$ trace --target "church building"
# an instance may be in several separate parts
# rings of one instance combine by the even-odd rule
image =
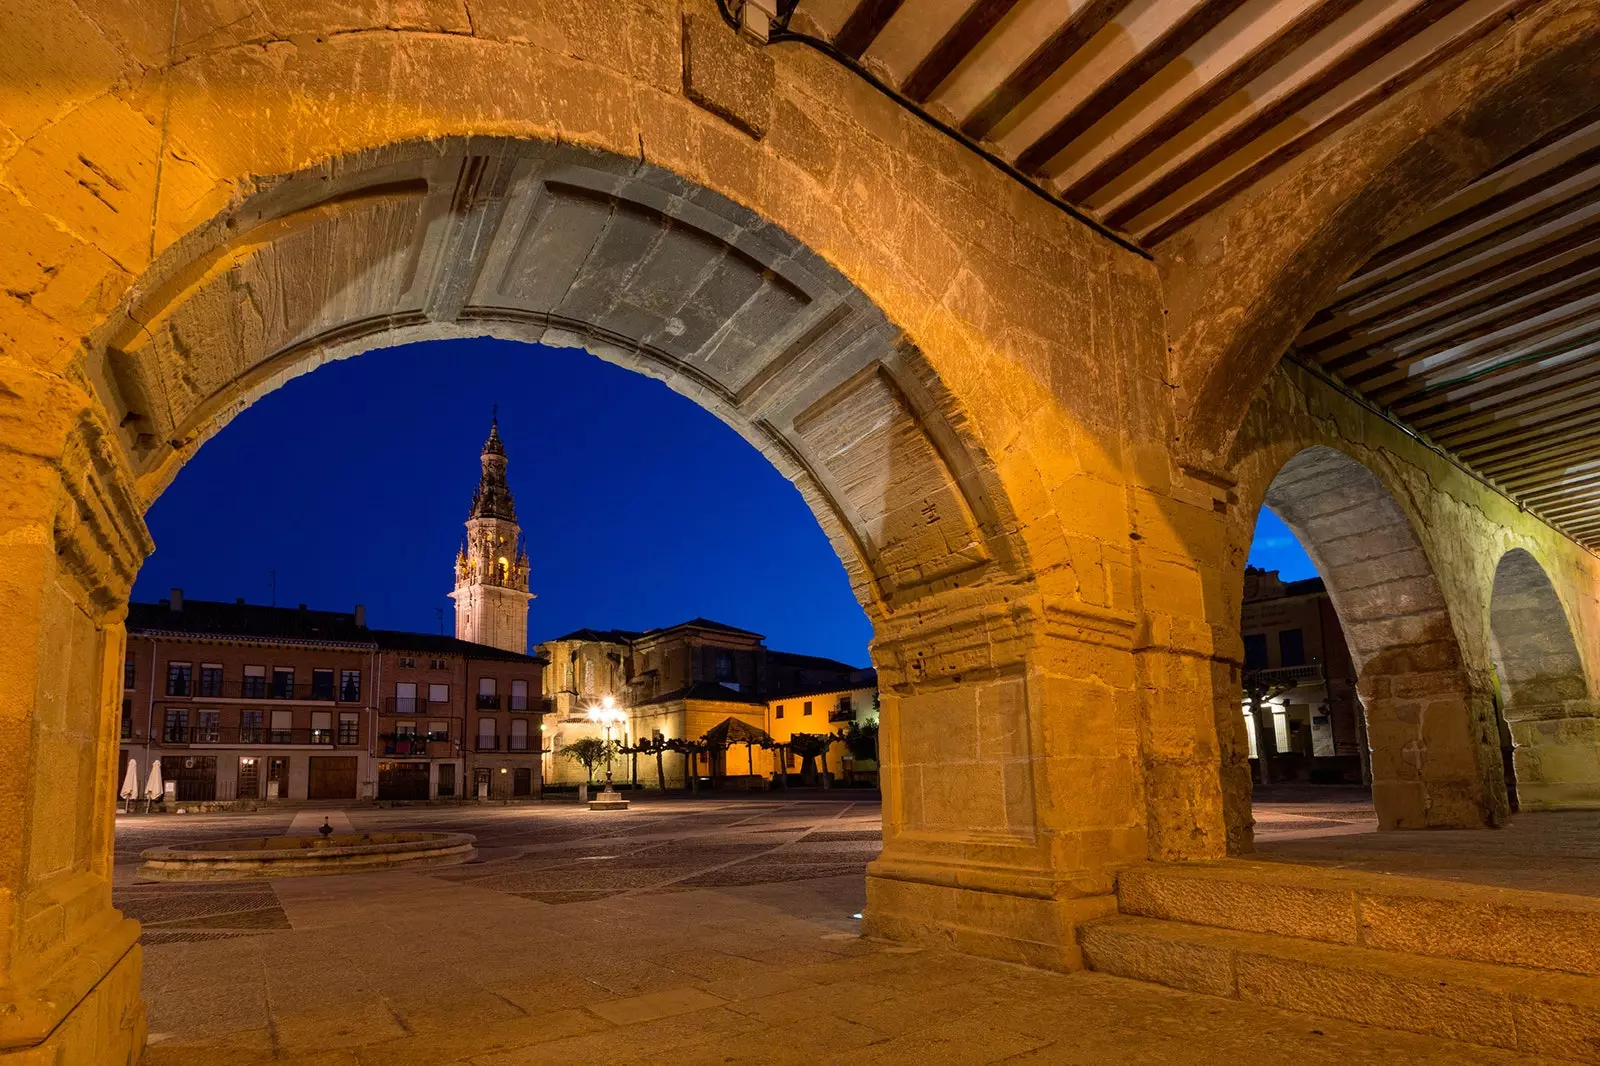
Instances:
[[[457,639],[526,655],[529,604],[529,565],[516,515],[513,498],[506,479],[507,458],[495,418],[481,454],[481,475],[466,526],[466,538],[456,560],[454,590],[449,594],[455,602],[455,635]]]

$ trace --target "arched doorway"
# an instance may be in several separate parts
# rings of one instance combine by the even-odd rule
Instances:
[[[1600,805],[1600,742],[1584,668],[1564,609],[1545,570],[1531,553],[1518,547],[1507,552],[1496,567],[1489,603],[1490,637],[1504,719],[1510,731],[1518,804],[1529,809]]]
[[[1357,689],[1364,712],[1374,800],[1381,829],[1496,825],[1506,814],[1506,797],[1493,718],[1492,694],[1467,671],[1441,587],[1410,520],[1376,474],[1348,455],[1323,445],[1299,451],[1278,471],[1263,500],[1289,526],[1314,562],[1341,621],[1357,675]]]

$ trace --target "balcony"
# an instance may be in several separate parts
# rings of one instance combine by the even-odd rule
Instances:
[[[1243,677],[1243,687],[1247,693],[1253,688],[1274,689],[1283,691],[1307,684],[1315,684],[1324,682],[1323,663],[1310,663],[1302,665],[1246,670]]]
[[[489,694],[479,693],[476,698],[476,708],[479,710],[497,710],[501,709],[502,697],[497,694]]]
[[[474,750],[478,752],[498,752],[500,749],[499,737],[479,736],[476,738]]]
[[[216,726],[194,726],[190,727],[166,727],[160,733],[161,742],[166,745],[234,746],[267,745],[334,746],[334,730],[325,728],[306,728],[274,729],[263,726],[228,727]]]
[[[317,682],[292,684],[275,682],[267,678],[246,678],[241,680],[216,682],[201,681],[193,684],[167,686],[166,699],[265,700],[289,702],[360,703],[360,687],[339,687]]]
[[[443,713],[449,706],[448,701],[433,702],[426,695],[408,697],[396,696],[386,697],[384,703],[384,712],[388,714],[399,714],[404,715],[434,713]]]
[[[848,707],[843,708],[836,708],[829,713],[828,719],[830,723],[851,722],[855,720],[855,709]]]

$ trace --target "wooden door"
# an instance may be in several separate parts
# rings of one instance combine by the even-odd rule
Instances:
[[[310,757],[310,770],[308,784],[308,799],[352,799],[356,798],[357,776],[357,758],[353,756],[321,757]]]
[[[255,799],[260,797],[260,757],[249,757],[240,757],[238,771],[238,783],[236,793],[237,799]]]

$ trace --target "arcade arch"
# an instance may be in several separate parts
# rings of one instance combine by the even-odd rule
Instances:
[[[1490,642],[1504,718],[1510,730],[1518,805],[1527,809],[1600,805],[1600,739],[1586,674],[1568,616],[1543,566],[1528,549],[1514,548],[1503,554],[1496,568],[1489,600]]]

